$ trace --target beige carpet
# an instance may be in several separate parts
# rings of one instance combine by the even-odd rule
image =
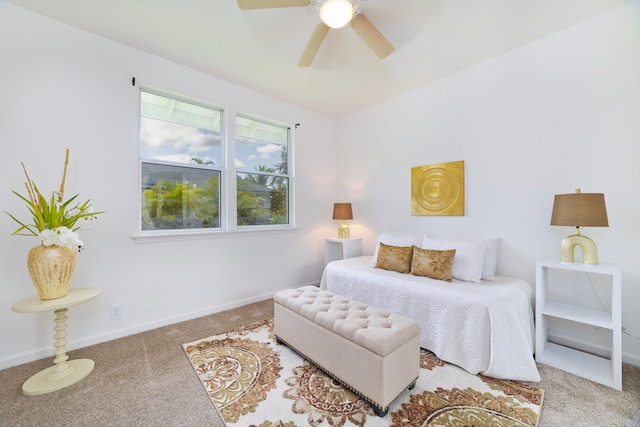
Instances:
[[[370,404],[310,364],[288,347],[275,342],[272,318],[231,331],[184,344],[185,352],[227,426],[245,426],[386,427],[416,426],[429,427],[487,426],[502,427],[533,427],[537,425],[543,398],[543,391],[530,385],[515,381],[501,380],[470,374],[456,366],[444,363],[429,351],[421,350],[419,376],[412,390],[406,390],[392,403],[385,417],[377,416]]]
[[[101,426],[119,427],[140,426],[202,426],[225,427],[182,349],[182,344],[237,328],[252,322],[273,316],[273,301],[267,300],[250,305],[70,352],[70,358],[92,358],[96,364],[94,372],[80,382],[62,390],[41,396],[24,396],[21,391],[22,383],[32,375],[52,364],[52,357],[0,371],[0,427],[23,427],[46,426],[50,427]],[[544,365],[539,365],[542,382],[532,384],[545,390],[544,402],[539,423],[540,427],[593,426],[609,427],[626,426],[640,426],[640,368],[623,365],[623,391],[617,391]]]

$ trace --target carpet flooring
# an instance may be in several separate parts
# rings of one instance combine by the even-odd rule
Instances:
[[[249,305],[69,352],[70,359],[89,358],[95,361],[95,371],[85,379],[67,388],[41,396],[24,396],[21,391],[22,383],[32,375],[52,364],[51,357],[0,371],[0,427],[33,427],[37,426],[60,427],[101,427],[158,426],[225,427],[185,354],[181,344],[228,331],[273,316],[273,303],[271,299]],[[624,364],[623,369],[623,391],[618,391],[544,365],[539,365],[542,381],[533,385],[545,390],[544,401],[539,422],[540,427],[580,426],[603,427],[640,426],[640,368]]]

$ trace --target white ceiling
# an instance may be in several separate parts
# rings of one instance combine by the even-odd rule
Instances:
[[[360,0],[361,10],[395,47],[395,51],[384,60],[379,60],[349,26],[330,31],[311,67],[299,68],[297,62],[319,20],[315,6],[240,11],[235,0],[7,0],[12,3],[102,36],[333,117],[338,117],[428,83],[444,76],[545,36],[609,10],[628,0]]]

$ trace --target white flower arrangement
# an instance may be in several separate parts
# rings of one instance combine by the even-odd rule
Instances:
[[[53,229],[46,229],[40,232],[38,236],[44,246],[50,246],[54,245],[78,250],[82,247],[83,243],[79,238],[79,234],[69,229],[65,226],[64,226]]]

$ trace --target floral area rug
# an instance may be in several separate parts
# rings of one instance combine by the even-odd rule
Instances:
[[[322,426],[342,427],[359,426],[373,427],[382,426],[526,426],[533,427],[537,426],[543,399],[543,391],[522,382],[495,379],[479,375],[472,375],[457,367],[443,362],[430,352],[421,349],[421,367],[418,381],[412,390],[404,392],[392,405],[384,418],[377,417],[369,404],[307,362],[291,349],[274,341],[272,318],[233,331],[185,344],[183,348],[211,399],[227,426],[283,427]]]

